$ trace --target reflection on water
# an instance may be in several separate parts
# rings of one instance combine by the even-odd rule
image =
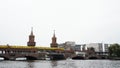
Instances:
[[[28,63],[26,67],[29,68],[34,68],[34,63],[33,62],[35,61],[28,61]]]
[[[54,61],[44,61],[46,60],[42,61],[44,60],[30,61],[2,61],[1,59],[0,64],[0,68],[120,68],[120,63],[119,59],[118,61],[104,60],[68,60]]]
[[[51,64],[52,68],[56,68],[57,66],[57,61],[51,61]]]

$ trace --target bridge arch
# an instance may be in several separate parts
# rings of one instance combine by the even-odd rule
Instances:
[[[85,59],[85,57],[81,56],[74,56],[76,57],[72,57],[72,59]]]
[[[9,58],[5,56],[0,56],[0,58],[3,58],[5,60],[9,60]]]
[[[102,56],[101,59],[106,59],[108,57]]]
[[[89,56],[88,59],[99,59],[99,57],[97,56]]]
[[[37,60],[37,57],[31,56],[25,56],[27,60]]]
[[[16,57],[15,58],[15,59],[20,58],[26,58],[26,60],[37,60],[37,57],[33,56],[18,56]]]

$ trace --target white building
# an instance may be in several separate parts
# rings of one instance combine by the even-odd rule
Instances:
[[[75,42],[71,41],[68,41],[64,43],[58,45],[59,48],[64,48],[65,50],[69,50],[74,49],[75,45]]]
[[[97,43],[89,43],[91,44],[86,44],[87,49],[88,48],[91,47],[95,48],[95,52],[108,52],[108,47],[109,49],[110,44]]]
[[[75,46],[75,42],[71,41],[66,41],[65,44],[71,46]]]
[[[74,46],[74,50],[77,51],[82,51],[86,50],[86,44],[77,44]]]
[[[104,44],[103,48],[104,46],[103,50],[104,48],[104,52],[108,52],[108,47],[109,49],[110,44]]]
[[[95,50],[95,52],[103,52],[103,44],[101,43],[89,43],[91,44],[86,44],[87,49],[88,48],[93,47]]]
[[[75,45],[74,50],[77,51],[81,51],[81,45]]]
[[[58,45],[59,48],[64,48],[66,50],[72,50],[70,49],[77,51],[83,51],[87,50],[87,48],[93,47],[95,50],[95,52],[108,52],[108,48],[110,45],[110,44],[96,43],[82,44],[74,44],[76,43],[72,41],[68,41],[64,43]]]

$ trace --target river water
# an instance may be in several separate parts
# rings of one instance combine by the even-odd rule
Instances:
[[[69,60],[65,60],[53,61],[41,60],[27,61],[0,61],[0,68],[120,68],[120,61],[118,60],[75,60],[67,59]]]

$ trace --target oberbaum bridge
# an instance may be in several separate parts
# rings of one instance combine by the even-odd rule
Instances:
[[[45,60],[46,58],[50,58],[50,60],[58,60],[65,59],[67,58],[75,55],[73,50],[67,51],[63,48],[58,48],[57,39],[55,35],[55,30],[52,38],[52,44],[51,42],[50,47],[43,47],[35,46],[36,44],[35,39],[34,41],[35,36],[33,34],[33,29],[31,29],[31,34],[29,36],[29,41],[27,42],[27,46],[20,46],[16,45],[18,46],[8,45],[10,44],[4,45],[0,45],[0,57],[4,58],[4,60],[16,60],[18,58],[26,58],[26,60]],[[82,55],[81,58],[84,58]]]

